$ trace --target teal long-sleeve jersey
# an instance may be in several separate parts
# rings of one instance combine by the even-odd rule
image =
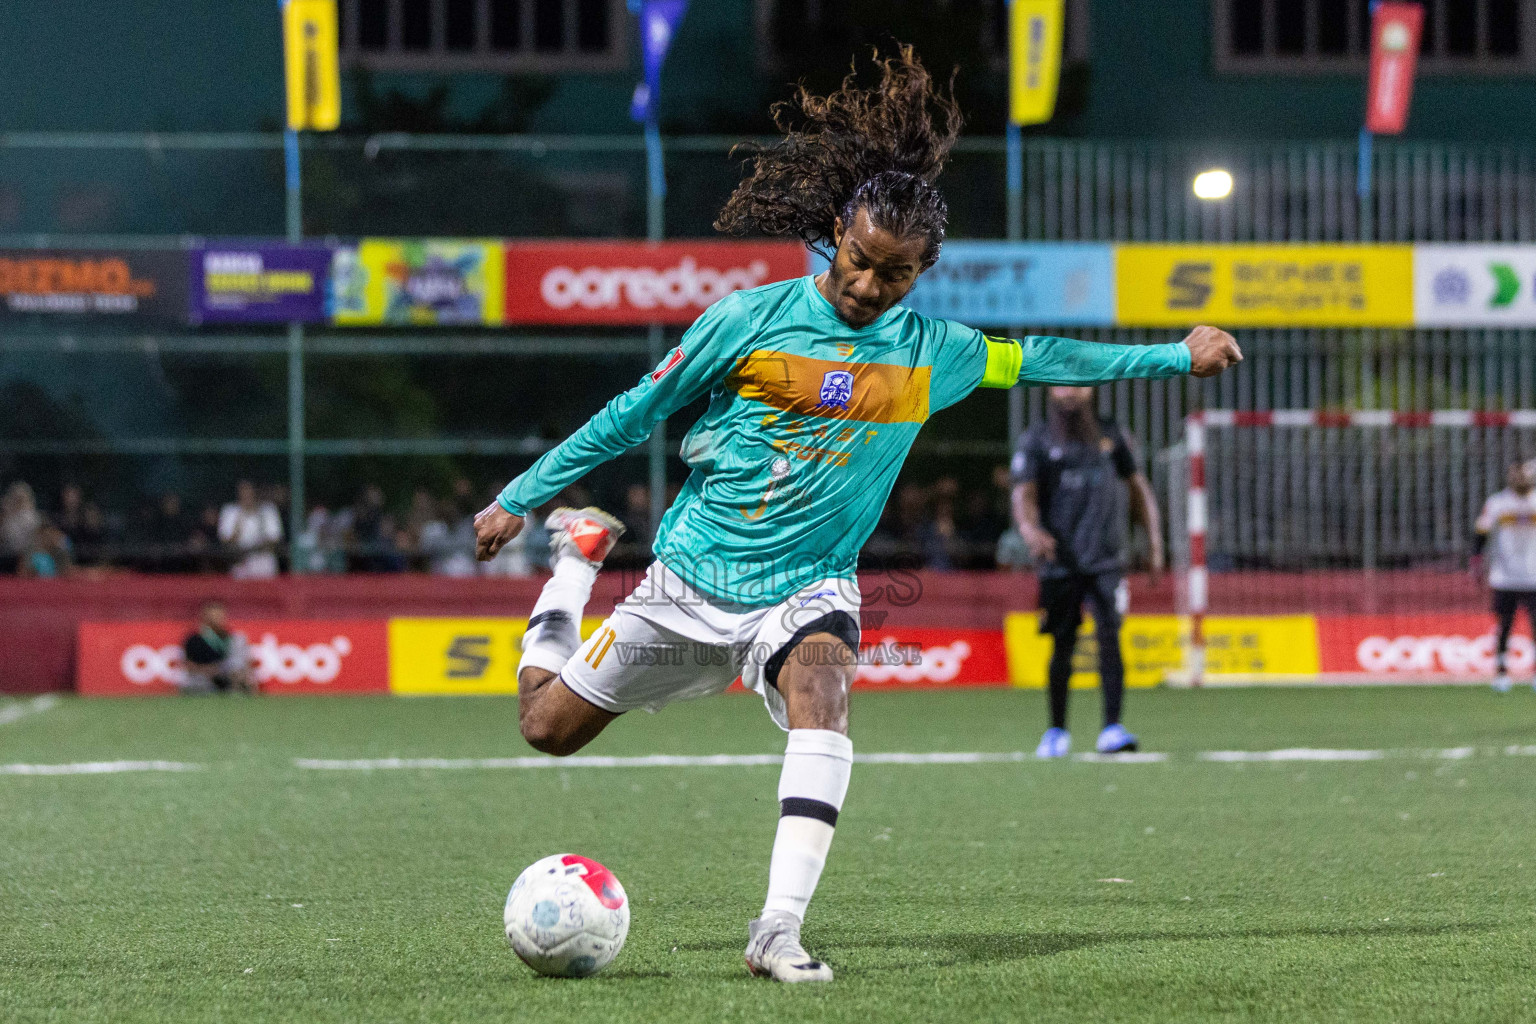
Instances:
[[[1183,343],[1126,347],[1035,336],[1016,341],[991,338],[953,321],[928,318],[897,305],[863,329],[846,325],[809,276],[733,293],[707,308],[662,363],[508,485],[498,499],[505,510],[519,516],[545,503],[595,466],[645,441],[657,423],[707,391],[710,407],[684,437],[680,454],[693,472],[660,524],[654,544],[655,556],[692,586],[717,600],[756,607],[775,603],[808,584],[832,577],[853,577],[859,551],[876,526],[905,456],[930,413],[954,404],[976,388],[1036,384],[1092,385],[1120,379],[1168,377],[1190,372],[1190,352]]]

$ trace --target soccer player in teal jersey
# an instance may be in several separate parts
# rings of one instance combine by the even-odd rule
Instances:
[[[800,924],[820,876],[850,777],[847,700],[859,638],[856,562],[922,423],[979,387],[1009,388],[1016,383],[1090,385],[1126,378],[1216,375],[1242,358],[1230,335],[1199,327],[1180,344],[1116,346],[1053,338],[997,339],[955,322],[926,318],[897,304],[939,256],[948,214],[934,182],[958,133],[960,118],[951,94],[938,90],[908,47],[880,65],[880,85],[861,91],[851,77],[826,98],[800,91],[774,112],[786,138],[762,150],[716,222],[719,230],[792,236],[836,250],[827,272],[732,294],[707,309],[661,364],[512,482],[476,520],[480,558],[490,558],[522,529],[523,517],[594,467],[643,442],[658,422],[703,394],[710,406],[681,443],[691,475],[657,530],[654,562],[642,583],[583,644],[577,630],[599,565],[623,527],[598,509],[552,515],[554,574],[532,611],[519,672],[521,734],[537,749],[558,755],[573,754],[623,712],[723,691],[737,678],[760,694],[788,738],[778,791],[781,809],[763,911],[750,925],[746,959],[751,972],[784,981],[831,980],[831,969],[804,952]]]

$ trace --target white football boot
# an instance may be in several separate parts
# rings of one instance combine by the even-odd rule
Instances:
[[[830,967],[809,955],[800,944],[800,923],[787,914],[770,914],[749,922],[749,942],[745,954],[746,964],[754,977],[768,977],[784,983],[816,982],[830,982],[834,977]]]
[[[579,510],[566,507],[554,509],[544,524],[550,535],[550,563],[551,567],[562,557],[568,555],[578,557],[594,565],[600,564],[611,551],[626,528],[617,518],[595,507],[587,507]]]
[[[1511,678],[1506,672],[1500,671],[1494,677],[1491,684],[1494,691],[1500,693],[1507,693],[1511,691],[1513,683]]]

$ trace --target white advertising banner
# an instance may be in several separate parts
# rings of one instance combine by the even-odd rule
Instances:
[[[1414,324],[1427,327],[1523,327],[1536,326],[1536,245],[1419,244],[1414,246]]]

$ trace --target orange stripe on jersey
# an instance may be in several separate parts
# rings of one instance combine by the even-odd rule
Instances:
[[[743,398],[758,401],[783,411],[832,419],[844,419],[878,423],[925,422],[929,415],[930,368],[873,363],[844,363],[760,349],[739,360],[726,383]]]

